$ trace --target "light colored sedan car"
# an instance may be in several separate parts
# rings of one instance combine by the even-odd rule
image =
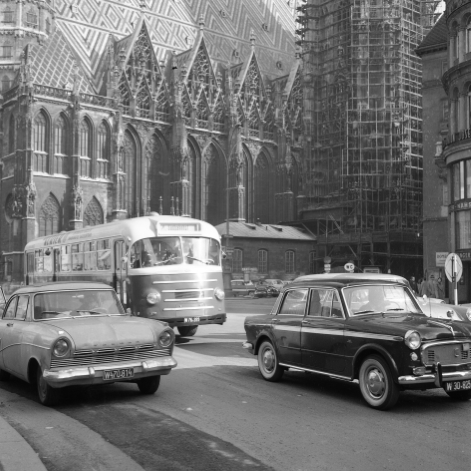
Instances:
[[[61,388],[68,386],[112,383],[117,381],[135,382],[143,394],[154,394],[159,387],[161,375],[167,375],[177,364],[172,356],[175,337],[173,330],[164,323],[148,319],[133,317],[125,311],[111,286],[99,283],[71,282],[24,286],[17,290],[5,304],[4,291],[0,292],[1,303],[0,336],[0,380],[5,381],[11,374],[36,386],[40,402],[48,406],[54,405],[60,398]]]

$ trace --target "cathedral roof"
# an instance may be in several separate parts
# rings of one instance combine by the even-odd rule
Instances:
[[[448,32],[446,22],[446,18],[443,13],[437,22],[426,36],[422,42],[415,51],[419,56],[425,53],[429,52],[433,52],[439,50],[447,50]]]
[[[113,0],[83,0],[73,8],[68,2],[57,2],[57,28],[67,39],[86,74],[95,81],[94,88],[100,91],[103,77],[102,64],[112,34],[120,48],[128,50],[144,19],[158,60],[165,60],[170,52],[175,50],[178,60],[188,61],[192,55],[191,44],[196,44],[201,23],[205,23],[204,32],[204,42],[212,61],[228,64],[236,49],[242,61],[251,54],[250,33],[253,29],[256,35],[257,59],[261,72],[273,79],[286,74],[294,60],[294,33],[295,25],[293,15],[285,0],[240,0],[229,2],[225,0],[174,0],[128,0],[124,3]],[[51,67],[58,68],[61,63],[51,56],[56,65]],[[284,67],[277,66],[277,62],[282,63]],[[144,2],[148,8],[142,7]]]
[[[231,221],[229,223],[229,231],[231,236],[237,237],[257,239],[286,239],[302,241],[315,241],[316,237],[307,231],[297,227],[283,225],[265,224],[259,223],[258,224],[241,222]],[[227,223],[221,223],[215,227],[221,236],[225,235],[227,232]]]

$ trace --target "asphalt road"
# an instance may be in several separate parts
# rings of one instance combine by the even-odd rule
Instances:
[[[469,470],[471,463],[471,403],[454,403],[440,390],[401,393],[398,405],[389,412],[374,411],[364,404],[357,385],[299,372],[288,372],[281,383],[268,383],[259,376],[255,358],[248,355],[240,346],[244,339],[243,320],[246,314],[268,312],[274,299],[252,300],[239,298],[228,302],[228,322],[222,326],[205,326],[191,339],[179,339],[174,353],[180,365],[168,376],[163,377],[159,391],[153,396],[142,396],[133,384],[114,384],[103,388],[75,389],[68,391],[61,405],[53,409],[41,407],[29,387],[17,379],[0,385],[0,412],[28,441],[38,453],[48,470],[98,470],[102,471],[167,470],[287,470],[291,471],[342,470]]]

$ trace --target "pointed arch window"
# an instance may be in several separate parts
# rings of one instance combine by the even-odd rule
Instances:
[[[224,158],[216,149],[212,144],[205,154],[203,165],[204,185],[204,210],[203,219],[212,224],[217,225],[225,219],[226,203],[226,163]]]
[[[2,46],[2,59],[10,59],[13,57],[12,53],[13,49],[11,45],[6,45]]]
[[[41,207],[39,217],[39,237],[53,234],[59,232],[60,228],[60,206],[56,198],[51,194],[50,194],[45,201]]]
[[[8,142],[9,150],[9,154],[15,152],[15,145],[16,123],[14,115],[12,114],[10,118],[9,125],[9,144]]]
[[[97,177],[103,179],[109,179],[110,155],[110,133],[108,125],[103,121],[97,130]]]
[[[38,24],[38,17],[37,13],[34,10],[30,10],[26,15],[26,25],[31,28],[37,28]]]
[[[291,250],[289,250],[285,252],[285,273],[288,274],[294,274],[295,272],[295,252]]]
[[[41,111],[35,118],[33,126],[33,144],[34,148],[33,169],[37,172],[48,173],[48,146],[49,124],[46,115]]]
[[[267,274],[268,272],[268,251],[264,249],[260,249],[259,251],[258,249],[258,273]]]
[[[79,144],[80,166],[80,176],[91,178],[91,125],[87,119],[83,119],[80,125],[79,134]]]
[[[235,273],[240,273],[242,272],[243,262],[243,250],[238,248],[235,248],[233,253],[232,264],[232,272]]]
[[[66,143],[67,127],[66,122],[63,116],[59,116],[55,124],[54,129],[54,149],[55,153],[54,158],[54,173],[59,174],[67,174],[67,168],[66,161],[67,163],[66,148]]]
[[[254,220],[260,219],[263,222],[270,222],[269,214],[270,198],[270,172],[268,160],[265,154],[263,153],[258,156],[256,161],[254,175]]]
[[[136,203],[135,186],[136,168],[137,150],[135,141],[130,133],[126,130],[124,141],[124,148],[122,154],[124,161],[120,163],[120,167],[126,173],[122,177],[122,185],[121,192],[123,209],[127,210],[128,217],[132,217],[136,215]]]
[[[170,163],[164,147],[156,136],[153,136],[147,145],[146,150],[147,172],[147,191],[148,211],[160,211],[160,202],[162,198],[163,214],[169,214],[171,205],[170,200]]]
[[[87,206],[84,213],[84,219],[83,221],[84,227],[91,226],[99,225],[104,223],[104,217],[103,210],[100,204],[94,196]]]

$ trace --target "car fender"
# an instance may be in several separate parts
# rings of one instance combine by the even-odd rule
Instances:
[[[263,328],[259,333],[255,341],[254,351],[254,355],[257,355],[261,343],[267,338],[268,338],[275,348],[276,349],[277,348],[275,340],[273,335],[271,331],[267,328]]]
[[[396,383],[398,382],[399,373],[397,365],[394,359],[388,351],[383,347],[377,344],[372,343],[368,343],[359,348],[355,354],[353,360],[353,366],[352,379],[357,378],[361,364],[361,360],[367,355],[376,353],[383,357],[390,367],[393,378]]]

